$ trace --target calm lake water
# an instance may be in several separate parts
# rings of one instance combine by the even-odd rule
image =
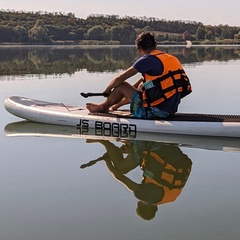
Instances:
[[[111,139],[91,140],[91,136],[80,136],[78,129],[43,125],[19,123],[20,119],[6,112],[3,105],[4,99],[12,95],[17,95],[49,101],[83,105],[88,101],[101,102],[103,97],[85,99],[80,96],[79,92],[98,92],[103,90],[107,84],[116,74],[129,66],[138,56],[134,47],[0,47],[0,111],[1,115],[0,122],[1,132],[0,157],[0,240],[106,240],[110,239],[119,240],[135,239],[140,240],[152,239],[191,240],[205,239],[218,240],[235,240],[240,238],[240,189],[239,185],[240,159],[240,139],[231,139],[173,136],[145,135],[141,138],[149,141],[115,141]],[[217,46],[205,47],[193,46],[189,49],[179,46],[171,47],[161,46],[162,50],[178,56],[190,78],[194,93],[182,100],[179,112],[240,114],[239,104],[240,100],[240,46]],[[131,190],[140,187],[143,176],[147,177],[151,174],[165,174],[162,165],[155,161],[143,163],[127,155],[135,151],[140,157],[154,149],[159,151],[163,162],[184,172],[176,176],[181,183],[179,188],[157,181],[170,196],[165,195],[165,203],[160,204],[156,213],[151,220],[146,220],[135,211],[143,208]],[[112,162],[100,160],[93,165],[85,168],[79,167],[107,153]],[[159,193],[154,191],[143,197],[152,198]],[[150,204],[141,211],[148,207],[147,216],[152,212]],[[139,76],[135,76],[130,82],[137,80]],[[139,164],[146,166],[140,168]]]

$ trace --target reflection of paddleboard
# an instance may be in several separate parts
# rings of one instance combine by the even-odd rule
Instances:
[[[88,129],[71,127],[67,126],[56,125],[52,125],[23,121],[21,122],[11,123],[5,126],[5,134],[10,137],[22,137],[26,136],[49,137],[72,138],[94,139],[97,140],[108,140],[112,141],[129,140],[153,141],[176,144],[181,147],[196,148],[211,150],[216,150],[236,152],[240,152],[240,141],[236,138],[221,138],[198,136],[192,136],[182,135],[166,134],[144,133],[139,132],[135,135],[121,134],[123,135],[117,136],[109,131],[99,131],[95,129]]]
[[[76,126],[84,128],[91,128],[99,130],[110,130],[116,134],[123,132],[131,134],[135,134],[138,132],[171,133],[172,134],[200,135],[211,136],[236,137],[240,137],[240,115],[227,115],[195,114],[187,114],[179,113],[172,116],[165,120],[161,119],[156,120],[152,119],[138,119],[134,117],[127,111],[122,110],[111,112],[107,114],[91,114],[86,108],[78,106],[71,106],[60,103],[53,103],[26,98],[13,96],[6,99],[4,104],[7,111],[8,111],[12,114],[24,119],[30,120],[34,122],[38,122],[57,125]]]

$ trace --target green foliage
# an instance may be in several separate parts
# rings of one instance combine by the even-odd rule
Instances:
[[[235,34],[234,38],[240,40],[240,32],[237,34]]]
[[[13,28],[14,37],[14,41],[19,42],[26,42],[28,39],[28,33],[26,28],[22,26],[17,26]]]
[[[197,30],[196,35],[197,39],[202,40],[204,40],[207,32],[205,28],[203,26],[199,26],[199,28]]]
[[[43,27],[39,26],[34,26],[33,28],[28,31],[28,36],[30,41],[32,42],[41,43],[48,42],[49,40],[47,33]]]
[[[105,36],[105,31],[103,27],[99,25],[97,25],[92,27],[87,31],[88,37],[88,39],[91,40],[104,40]]]
[[[90,15],[86,19],[76,18],[73,13],[64,14],[61,12],[55,12],[51,13],[39,11],[40,12],[8,11],[0,10],[0,43],[20,43],[27,44],[31,43],[36,44],[56,44],[60,42],[79,44],[83,41],[119,42],[121,44],[134,44],[135,39],[137,34],[144,31],[150,31],[154,33],[159,43],[164,43],[171,44],[185,42],[187,36],[183,37],[183,33],[187,32],[191,35],[187,37],[190,38],[192,34],[194,41],[205,41],[203,40],[216,41],[226,39],[230,39],[234,40],[239,39],[238,35],[240,31],[240,27],[231,27],[227,25],[211,26],[204,26],[201,22],[189,21],[168,21],[164,19],[141,17],[139,18],[126,16],[121,18],[117,15]]]

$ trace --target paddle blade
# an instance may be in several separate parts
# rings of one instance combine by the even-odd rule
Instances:
[[[88,98],[89,94],[88,96],[88,93],[80,92],[82,93],[80,93],[82,97],[87,98]]]

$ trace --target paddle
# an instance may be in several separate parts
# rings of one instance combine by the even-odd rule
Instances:
[[[94,96],[102,96],[107,97],[110,95],[106,93],[93,93],[91,92],[87,93],[81,92],[80,95],[85,98],[91,97]]]

